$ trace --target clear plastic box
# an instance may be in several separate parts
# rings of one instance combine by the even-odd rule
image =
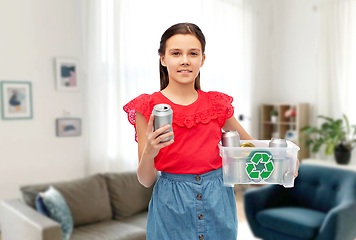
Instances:
[[[219,144],[221,157],[222,155],[223,175],[224,185],[228,186],[232,186],[235,184],[278,184],[282,185],[286,188],[290,188],[294,186],[294,174],[296,167],[297,155],[300,148],[292,142],[287,141],[287,148],[268,147],[270,140],[241,140],[240,143],[248,142],[252,143],[255,147],[224,147]]]

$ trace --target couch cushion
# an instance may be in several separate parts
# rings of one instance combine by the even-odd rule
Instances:
[[[256,217],[259,224],[266,228],[270,229],[277,232],[280,232],[300,238],[305,239],[311,239],[318,234],[319,229],[322,224],[325,217],[325,214],[321,212],[309,209],[304,208],[292,207],[285,207],[281,208],[275,208],[264,210],[258,213]]]
[[[75,228],[72,235],[71,240],[146,240],[146,230],[133,225],[122,223],[118,221],[111,220],[111,221],[102,222],[86,226],[83,226]]]
[[[104,176],[98,174],[93,176],[77,180],[48,184],[35,185],[22,187],[20,188],[24,201],[31,207],[35,208],[35,200],[38,193],[46,190],[51,185],[61,193],[67,204],[72,214],[74,225],[77,226],[108,220],[112,218],[112,214],[108,192]]]
[[[131,225],[134,225],[143,229],[146,229],[147,225],[147,223],[148,211],[144,211],[140,213],[139,213],[121,220],[120,221],[120,222]]]
[[[139,183],[136,172],[128,172],[124,173],[109,173],[105,174],[106,179],[109,192],[110,196],[111,203],[114,214],[114,219],[121,219],[142,211],[147,210],[148,206],[152,193],[153,189],[153,184],[150,188],[146,188]]]

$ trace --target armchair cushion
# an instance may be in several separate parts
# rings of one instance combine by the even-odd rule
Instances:
[[[310,209],[294,207],[283,207],[281,208],[273,208],[264,210],[258,213],[256,217],[258,222],[261,226],[275,231],[284,233],[288,235],[292,235],[304,239],[311,239],[317,235],[319,229],[323,222],[325,217],[325,213],[324,213]]]

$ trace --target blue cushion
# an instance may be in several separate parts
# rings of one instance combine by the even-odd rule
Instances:
[[[47,191],[43,193],[39,193],[39,195],[48,211],[49,215],[50,218],[56,221],[61,225],[62,233],[62,240],[69,240],[73,230],[73,221],[71,213],[65,200],[62,196],[56,189],[51,186],[50,186],[48,190]]]
[[[35,202],[36,210],[45,216],[50,217],[50,216],[49,212],[44,203],[42,197],[38,194],[37,194]]]
[[[304,239],[310,239],[314,237],[318,234],[319,229],[322,224],[325,217],[325,213],[309,209],[296,207],[283,207],[279,208],[273,208],[261,211],[257,214],[256,218],[259,224],[266,228],[270,229],[274,231],[297,237]]]

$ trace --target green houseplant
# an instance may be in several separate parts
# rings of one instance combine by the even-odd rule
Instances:
[[[334,154],[337,162],[341,164],[346,164],[349,162],[351,155],[351,151],[356,145],[356,126],[354,125],[350,127],[348,119],[346,115],[343,115],[343,119],[337,119],[335,120],[331,118],[323,116],[317,116],[325,120],[325,121],[320,128],[309,126],[307,126],[301,129],[302,133],[310,138],[306,140],[307,147],[311,147],[312,152],[317,153],[321,146],[325,144],[325,154],[330,155]]]
[[[270,112],[271,122],[277,122],[278,115],[278,111],[276,110],[271,110]]]

